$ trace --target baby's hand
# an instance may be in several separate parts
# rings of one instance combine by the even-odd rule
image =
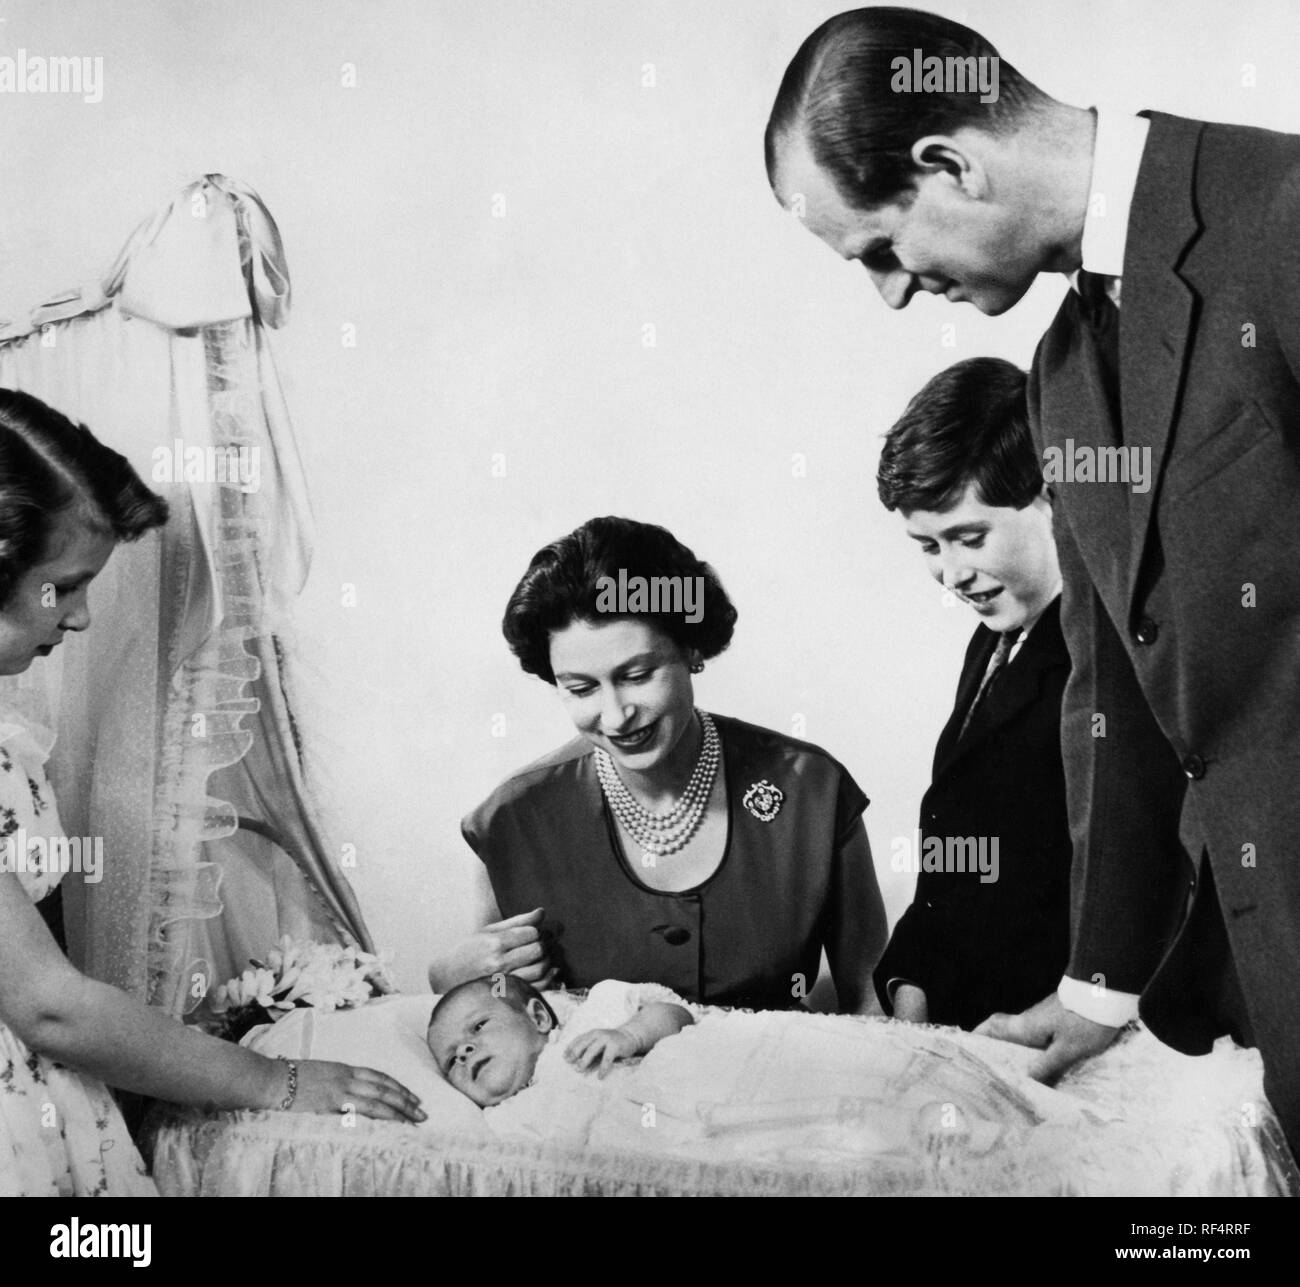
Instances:
[[[579,1035],[566,1049],[565,1058],[581,1071],[589,1072],[599,1067],[599,1076],[603,1078],[617,1060],[635,1057],[639,1052],[639,1044],[632,1034],[622,1029],[595,1029]]]

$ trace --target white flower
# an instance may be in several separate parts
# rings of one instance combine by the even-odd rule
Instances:
[[[254,959],[241,975],[220,986],[214,991],[212,1008],[217,1014],[257,1004],[277,1019],[298,1006],[311,1006],[327,1012],[366,1004],[374,991],[392,987],[386,959],[352,946],[295,941],[286,934],[266,956],[265,963]]]
[[[268,968],[260,967],[244,971],[240,979],[245,1003],[253,1003],[268,1009],[273,1005],[276,980],[274,973]]]

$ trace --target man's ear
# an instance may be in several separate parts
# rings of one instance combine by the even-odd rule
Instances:
[[[554,1025],[553,1015],[544,1002],[537,998],[530,998],[526,1004],[525,1011],[541,1033],[549,1033]]]
[[[983,163],[975,151],[966,143],[947,135],[927,135],[915,141],[911,149],[911,159],[919,174],[919,180],[936,175],[944,175],[965,195],[979,199],[987,190],[987,177]]]

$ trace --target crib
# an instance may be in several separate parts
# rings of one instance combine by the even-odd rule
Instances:
[[[161,1192],[174,1196],[863,1196],[884,1195],[1267,1196],[1300,1192],[1296,1167],[1263,1092],[1259,1055],[1222,1040],[1208,1056],[1191,1058],[1165,1047],[1139,1025],[1049,1091],[1024,1076],[1032,1052],[951,1029],[920,1028],[883,1019],[795,1014],[752,1016],[746,1059],[726,1064],[727,1032],[706,1020],[729,1012],[700,1007],[699,1033],[711,1033],[721,1078],[690,1062],[704,1045],[679,1044],[658,1085],[697,1086],[701,1100],[689,1129],[646,1130],[636,1088],[596,1114],[577,1137],[571,1130],[500,1137],[478,1109],[441,1081],[423,1045],[432,996],[386,996],[352,1012],[299,1011],[244,1040],[262,1053],[341,1060],[376,1067],[400,1079],[421,1097],[429,1121],[415,1126],[355,1118],[272,1112],[209,1113],[157,1106],[145,1128],[145,1149]],[[820,1043],[828,1049],[878,1049],[884,1040],[908,1058],[905,1078],[862,1077],[849,1062],[807,1082],[781,1081],[782,1052]],[[953,1107],[953,1072],[959,1065],[979,1099],[972,1127],[946,1136],[915,1122]],[[559,1014],[580,997],[556,997]]]

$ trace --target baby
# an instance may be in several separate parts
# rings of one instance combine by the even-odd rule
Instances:
[[[560,1028],[552,1008],[532,986],[514,976],[499,973],[466,982],[449,991],[434,1005],[425,1040],[438,1068],[449,1084],[484,1109],[502,1103],[530,1084],[539,1057]],[[564,1058],[581,1072],[597,1070],[602,1078],[615,1062],[646,1054],[659,1042],[695,1022],[684,1007],[661,1001],[644,1001],[619,1027],[586,1029],[565,1049]]]

